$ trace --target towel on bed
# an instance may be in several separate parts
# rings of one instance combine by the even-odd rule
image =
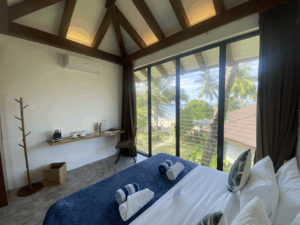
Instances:
[[[167,174],[167,177],[171,180],[175,180],[179,174],[183,171],[184,167],[185,166],[180,163],[181,162],[176,162],[175,165],[171,166],[169,170],[168,170],[166,174]]]
[[[126,201],[128,196],[135,193],[139,191],[139,185],[135,183],[131,184],[129,184],[122,188],[117,190],[115,194],[115,198],[119,205],[125,202]]]
[[[173,167],[173,164],[171,160],[167,160],[159,166],[158,169],[161,174],[166,174],[166,173],[169,169],[172,165]]]
[[[154,196],[154,192],[153,192],[148,189],[145,189],[143,190],[131,195],[129,195],[127,201],[120,205],[119,208],[120,214],[123,220],[123,221],[127,221],[129,219],[142,208],[149,202],[151,201],[151,200]]]

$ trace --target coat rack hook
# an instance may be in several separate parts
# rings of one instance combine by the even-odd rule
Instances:
[[[24,109],[29,106],[27,105],[24,107],[22,108]]]
[[[15,99],[19,104],[20,102],[20,101],[16,99]]]
[[[22,128],[19,127],[20,130],[23,131]]]
[[[31,132],[30,132],[26,134],[25,137],[29,135]]]
[[[23,121],[21,119],[15,116],[15,118],[21,121]]]
[[[20,144],[18,145],[24,148],[24,146],[23,146]]]

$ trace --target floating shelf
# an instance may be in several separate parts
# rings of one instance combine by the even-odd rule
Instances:
[[[70,143],[74,142],[81,141],[94,138],[102,137],[113,136],[119,134],[125,133],[125,131],[123,130],[121,131],[120,131],[112,133],[106,134],[102,133],[92,134],[88,136],[84,137],[80,137],[75,139],[68,138],[64,138],[64,140],[62,141],[56,142],[52,142],[52,140],[48,140],[47,142],[50,146],[54,146]]]

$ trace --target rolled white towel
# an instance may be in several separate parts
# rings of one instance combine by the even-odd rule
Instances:
[[[130,195],[127,197],[127,201],[120,205],[119,208],[120,214],[123,220],[123,221],[127,221],[129,219],[151,200],[154,196],[154,192],[153,192],[148,189],[145,189]]]
[[[168,170],[166,174],[167,174],[167,177],[171,180],[175,180],[180,173],[182,172],[185,167],[180,162],[176,162],[173,166],[171,166],[169,170]]]

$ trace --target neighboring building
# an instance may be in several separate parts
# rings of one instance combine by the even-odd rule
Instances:
[[[252,149],[252,158],[254,158],[256,146],[256,124],[257,104],[253,104],[243,108],[230,112],[226,115],[224,127],[224,151],[225,159],[230,162],[233,163],[236,158],[243,152],[248,149]],[[209,133],[210,129],[209,127],[203,129],[203,132]]]

